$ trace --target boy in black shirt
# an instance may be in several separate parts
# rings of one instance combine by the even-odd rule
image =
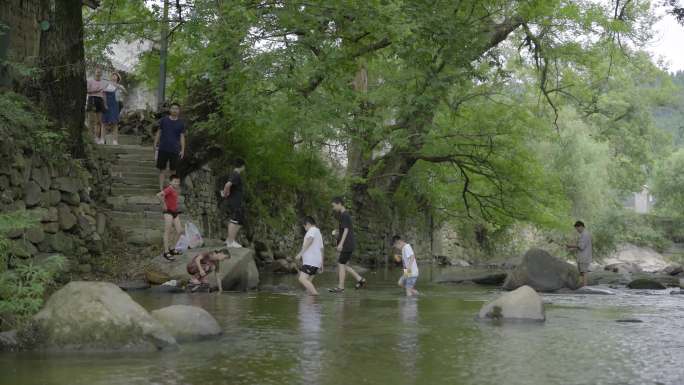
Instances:
[[[335,212],[339,213],[339,230],[332,233],[337,236],[337,246],[336,248],[339,253],[338,260],[338,270],[339,280],[338,287],[329,289],[330,292],[336,293],[340,293],[344,291],[344,287],[346,272],[349,272],[356,280],[355,288],[359,289],[365,286],[367,280],[362,277],[349,266],[347,264],[350,260],[355,247],[355,239],[351,216],[344,206],[342,197],[335,197],[332,201],[332,207]]]
[[[242,246],[236,242],[237,235],[240,229],[244,224],[245,219],[244,214],[244,202],[243,184],[241,178],[241,174],[245,169],[245,160],[238,158],[235,162],[235,167],[228,182],[224,186],[221,195],[226,201],[229,221],[227,230],[226,247],[231,248],[241,248]]]

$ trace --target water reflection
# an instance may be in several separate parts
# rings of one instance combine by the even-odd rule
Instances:
[[[404,374],[405,383],[410,384],[416,383],[418,370],[417,363],[419,352],[419,346],[418,329],[419,325],[418,318],[418,298],[412,297],[400,298],[399,303],[400,319],[402,323],[402,327],[398,337],[399,363],[403,370]]]
[[[298,311],[299,329],[301,337],[301,342],[299,356],[299,370],[301,374],[301,384],[319,384],[323,366],[323,362],[321,340],[322,323],[321,318],[321,305],[316,302],[316,298],[311,296],[306,295],[299,300],[298,307]]]

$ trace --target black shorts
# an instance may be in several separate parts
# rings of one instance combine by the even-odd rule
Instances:
[[[159,170],[165,170],[168,162],[170,170],[175,171],[179,162],[180,158],[178,153],[168,152],[159,150],[157,157],[157,163],[156,165]]]
[[[162,214],[167,214],[171,215],[174,219],[179,215],[182,213],[179,211],[171,211],[167,210],[162,212],[164,213]]]
[[[242,202],[234,202],[229,199],[224,199],[220,204],[220,208],[224,219],[229,222],[242,226],[245,224],[245,220],[244,207]]]
[[[319,267],[317,267],[309,265],[302,265],[300,269],[300,271],[310,276],[312,276],[316,275],[319,269]]]
[[[242,206],[239,206],[235,208],[230,210],[229,218],[229,222],[238,225],[242,226],[245,222],[244,209]]]
[[[105,111],[104,102],[103,98],[95,96],[88,96],[87,100],[86,111],[88,111],[100,113]]]
[[[343,265],[348,263],[352,256],[352,252],[350,251],[343,251],[339,253],[338,259],[338,263]]]

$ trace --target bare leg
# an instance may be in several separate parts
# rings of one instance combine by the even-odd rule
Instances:
[[[170,244],[171,233],[173,226],[174,219],[173,218],[170,214],[164,214],[164,225],[163,244],[163,248],[164,248],[163,252],[166,253],[170,248],[169,244]]]
[[[351,274],[355,279],[357,281],[363,280],[362,279],[362,277],[349,266],[345,265],[345,270]]]
[[[227,241],[230,242],[235,242],[239,231],[241,227],[240,225],[230,222],[229,221],[228,228]]]
[[[318,295],[318,293],[315,287],[311,281],[312,278],[310,277],[306,274],[300,271],[298,279],[300,283],[304,286],[308,294],[313,295]]]
[[[174,247],[180,237],[183,233],[183,229],[181,225],[180,217],[178,216],[174,219],[173,223],[176,233],[175,231],[175,236],[173,240]]]
[[[344,289],[345,280],[346,276],[346,265],[342,264],[338,264],[338,273],[339,281],[338,286],[340,289]]]
[[[112,130],[113,138],[112,136],[113,142],[114,144],[118,144],[118,123],[113,123],[112,126]]]
[[[160,171],[159,179],[160,191],[163,190],[166,177],[166,169]]]
[[[102,113],[97,111],[96,116],[96,137],[101,141],[105,140],[104,139],[103,130],[104,132],[102,117]]]

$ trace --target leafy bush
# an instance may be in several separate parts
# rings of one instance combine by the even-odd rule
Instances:
[[[47,288],[54,283],[54,279],[65,263],[65,259],[60,256],[51,256],[38,265],[31,260],[10,260],[9,249],[9,241],[4,234],[11,230],[25,228],[35,223],[37,219],[30,216],[24,211],[0,214],[0,330],[16,328],[26,321],[41,308]],[[11,265],[15,268],[7,269]]]
[[[654,224],[654,218],[648,216],[625,210],[614,210],[600,217],[597,222],[592,228],[594,251],[597,256],[605,256],[614,250],[620,243],[630,243],[638,246],[647,247],[651,247],[661,252],[668,248],[671,244],[671,242],[660,228]]]

